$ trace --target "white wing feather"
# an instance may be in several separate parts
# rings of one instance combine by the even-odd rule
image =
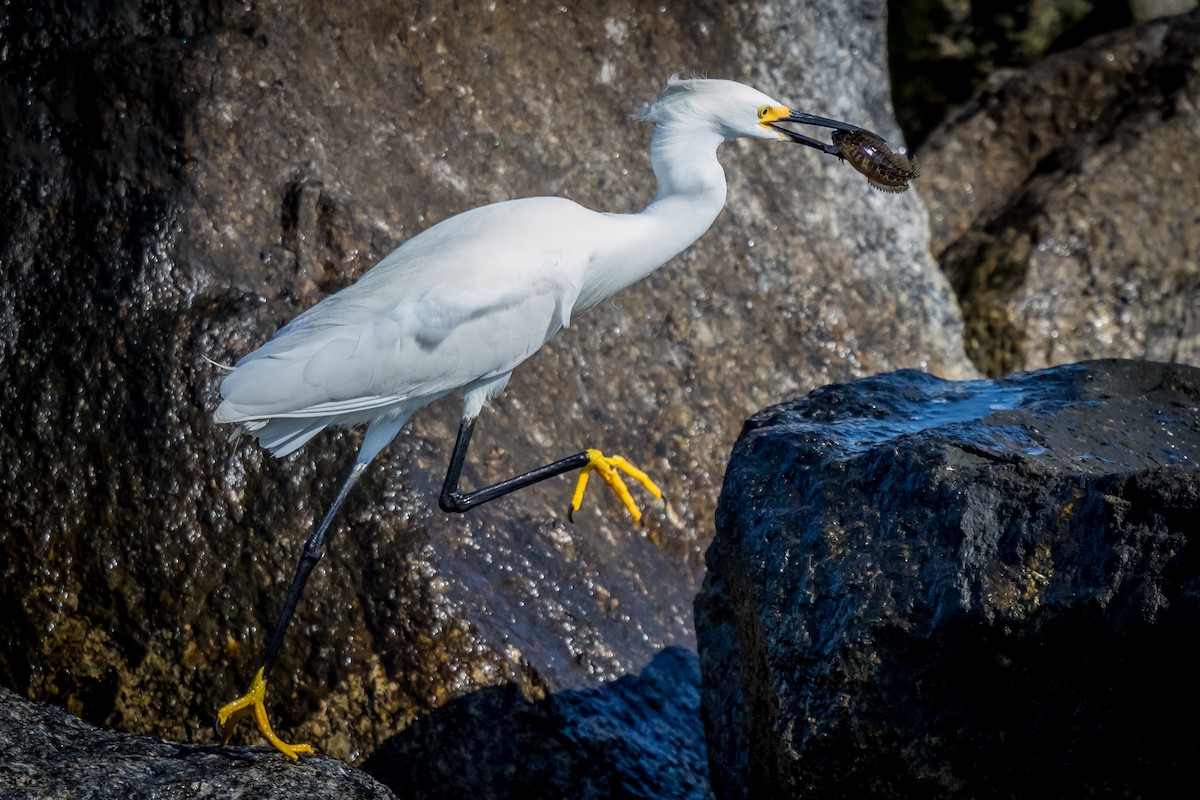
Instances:
[[[297,317],[260,348],[243,358],[221,384],[222,402],[215,415],[219,422],[250,422],[275,418],[338,418],[403,403],[412,408],[460,388],[507,374],[568,323],[588,259],[575,235],[595,213],[560,198],[535,198],[487,206],[453,217],[406,242],[356,282]]]

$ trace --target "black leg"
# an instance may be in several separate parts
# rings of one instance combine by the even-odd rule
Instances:
[[[216,722],[217,735],[224,744],[228,741],[239,720],[252,714],[260,732],[272,745],[291,758],[296,759],[302,754],[315,752],[308,744],[290,744],[283,741],[275,734],[268,721],[264,703],[268,675],[274,664],[281,649],[289,625],[311,572],[324,553],[325,539],[333,519],[374,454],[370,452],[364,462],[361,454],[324,517],[305,544],[295,575],[290,585],[284,604],[264,649],[260,667],[245,694],[218,710]]]
[[[460,492],[458,487],[476,417],[462,420],[439,499],[440,508],[447,512],[461,513],[481,504],[528,486],[570,471],[583,468],[590,460],[587,451],[576,454],[473,492]]]
[[[260,665],[264,681],[268,676],[282,646],[286,632],[312,570],[324,555],[326,535],[332,521],[367,464],[356,463],[322,521],[306,542],[294,577],[290,585],[284,604],[265,647]]]
[[[240,719],[252,714],[260,732],[272,745],[291,758],[314,752],[310,745],[284,743],[273,731],[268,721],[264,703],[268,675],[281,649],[288,628],[311,572],[324,554],[325,542],[332,521],[366,466],[403,423],[404,419],[396,418],[377,429],[373,426],[369,429],[358,459],[325,516],[306,543],[283,606],[264,649],[260,668],[245,694],[218,710],[216,724],[219,739],[226,743]],[[522,488],[572,470],[583,469],[572,504],[572,513],[581,501],[588,474],[594,469],[623,501],[635,522],[641,520],[641,514],[617,472],[622,472],[637,479],[654,497],[662,499],[661,491],[646,475],[619,456],[607,457],[595,450],[584,451],[474,492],[459,492],[458,487],[475,421],[473,417],[462,421],[440,497],[440,507],[447,512],[463,512],[478,505]]]

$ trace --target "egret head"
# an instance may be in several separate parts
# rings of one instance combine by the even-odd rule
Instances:
[[[793,110],[754,88],[734,81],[713,79],[683,79],[673,75],[664,90],[635,117],[663,126],[676,126],[693,129],[707,129],[726,139],[739,138],[775,139],[805,144],[831,154],[837,154],[835,148],[791,130],[785,123],[820,126],[848,132],[864,131],[857,126]]]
[[[776,139],[779,135],[764,124],[763,119],[772,121],[788,116],[789,110],[770,97],[753,88],[734,81],[710,79],[682,79],[672,75],[664,90],[636,116],[663,126],[677,125],[692,128],[710,129],[727,139],[746,137]]]

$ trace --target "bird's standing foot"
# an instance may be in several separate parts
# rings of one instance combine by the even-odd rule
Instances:
[[[638,481],[658,500],[663,500],[662,492],[646,473],[636,468],[621,456],[605,456],[600,450],[588,449],[589,462],[582,468],[577,482],[568,516],[572,521],[574,512],[579,510],[591,472],[596,471],[621,500],[636,523],[641,521],[642,513],[633,499],[620,474],[622,472]]]
[[[222,707],[217,714],[217,731],[223,745],[228,742],[236,725],[248,714],[252,712],[259,731],[277,750],[297,761],[300,754],[314,754],[313,748],[307,744],[289,744],[283,741],[274,733],[268,720],[264,704],[266,684],[264,670],[260,667],[246,693],[234,701]]]

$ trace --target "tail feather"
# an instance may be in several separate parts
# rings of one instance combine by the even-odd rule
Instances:
[[[243,424],[235,431],[234,436],[246,432],[257,437],[261,445],[267,449],[275,457],[287,456],[301,447],[334,421],[329,416],[318,418],[279,418],[267,420],[259,420]]]

